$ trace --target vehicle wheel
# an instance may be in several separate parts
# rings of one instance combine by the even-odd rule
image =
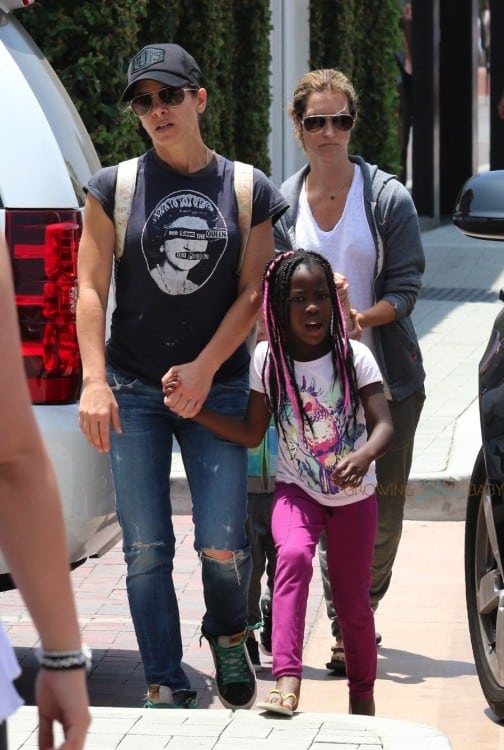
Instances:
[[[504,719],[504,577],[496,540],[495,528],[487,495],[488,489],[483,453],[481,448],[473,469],[467,503],[465,531],[465,567],[466,601],[470,636],[475,664],[481,688],[490,707],[499,719]]]

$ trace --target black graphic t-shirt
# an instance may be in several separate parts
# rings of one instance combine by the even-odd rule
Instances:
[[[237,206],[233,183],[234,163],[219,155],[204,169],[190,174],[179,174],[163,163],[151,149],[139,159],[137,181],[125,240],[124,253],[118,265],[116,276],[116,307],[113,314],[110,339],[107,344],[107,358],[111,365],[142,380],[160,385],[160,379],[170,366],[192,361],[210,340],[237,296],[238,275],[237,271],[240,243]],[[271,217],[275,222],[288,207],[278,188],[259,170],[254,169],[252,227]],[[89,182],[88,190],[98,200],[109,217],[113,220],[117,167],[106,167],[96,173]],[[224,380],[248,370],[247,346],[243,345],[219,368],[215,380]]]

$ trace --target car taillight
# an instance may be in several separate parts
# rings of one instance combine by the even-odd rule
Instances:
[[[82,372],[77,340],[75,316],[77,296],[77,252],[82,226],[80,212],[71,210],[51,211],[7,210],[6,236],[12,260],[15,290],[20,329],[23,357],[31,395],[33,403],[67,403],[77,401],[79,396]]]

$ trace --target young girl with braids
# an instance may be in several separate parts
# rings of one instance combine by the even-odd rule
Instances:
[[[378,367],[368,347],[348,339],[331,266],[323,256],[302,249],[279,254],[267,264],[263,280],[263,310],[267,340],[257,344],[250,366],[251,389],[245,418],[226,417],[203,408],[194,419],[221,437],[251,448],[259,444],[273,415],[279,438],[279,452],[272,520],[272,531],[278,555],[273,591],[272,671],[277,684],[257,706],[266,711],[291,716],[299,702],[306,607],[313,559],[322,529],[326,529],[329,578],[345,641],[350,713],[374,715],[374,687],[377,660],[373,614],[369,600],[370,577],[377,518],[374,460],[385,452],[392,438],[393,429]],[[166,395],[177,387],[176,378],[163,382]]]

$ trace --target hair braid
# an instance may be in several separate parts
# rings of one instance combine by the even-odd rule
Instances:
[[[306,424],[313,430],[311,418],[305,410],[295,376],[294,360],[286,346],[289,324],[289,296],[291,279],[295,270],[301,265],[309,266],[318,265],[324,272],[329,288],[332,306],[332,316],[330,332],[330,343],[334,377],[334,381],[339,380],[342,388],[344,405],[346,419],[355,422],[359,400],[357,380],[353,360],[353,353],[348,341],[344,319],[331,266],[325,257],[315,252],[299,249],[276,255],[266,266],[263,278],[263,311],[265,326],[269,347],[262,374],[266,397],[277,427],[283,427],[280,417],[283,402],[287,400],[292,406],[302,434]]]

